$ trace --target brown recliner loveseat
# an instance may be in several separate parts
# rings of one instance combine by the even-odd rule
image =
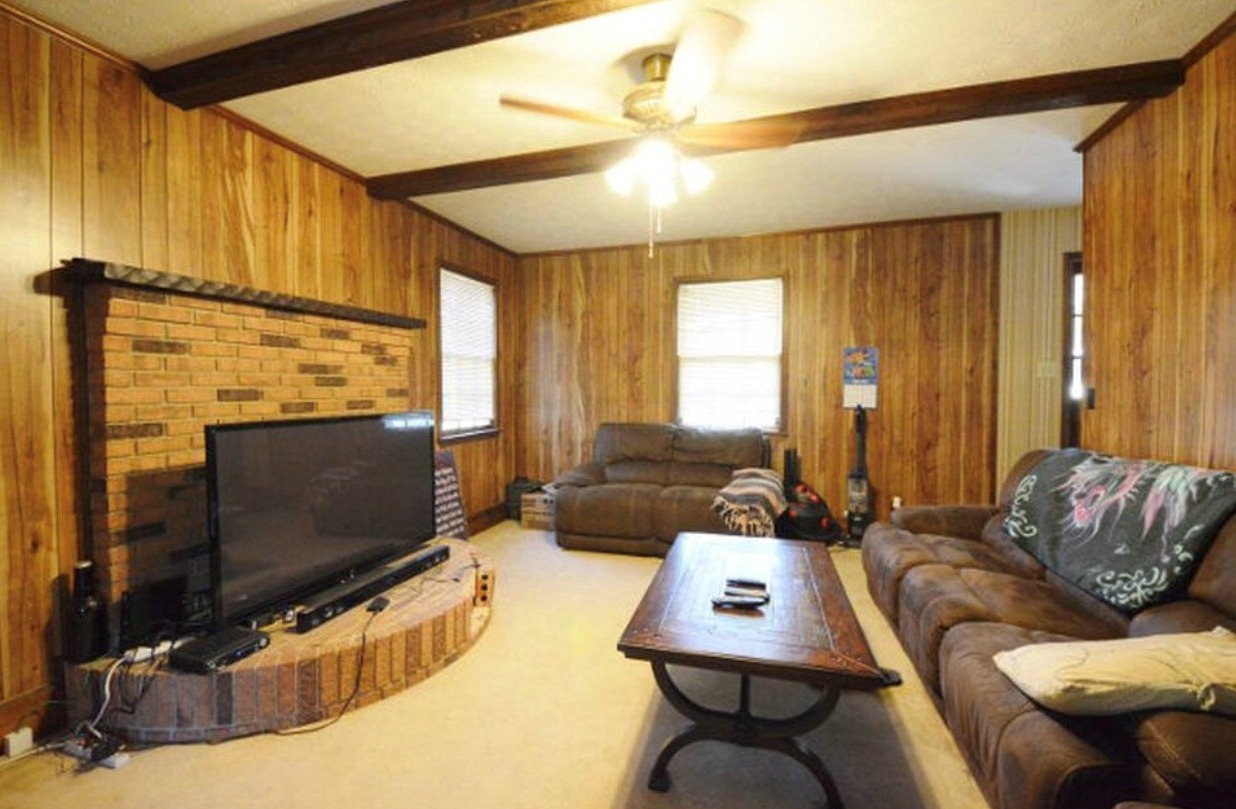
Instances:
[[[1216,626],[1236,630],[1236,518],[1227,506],[1209,509],[1213,539],[1196,554],[1196,566],[1146,608],[1118,609],[1084,588],[1063,557],[1026,551],[1045,533],[1077,527],[1070,522],[1023,525],[1011,520],[1036,497],[1062,497],[1057,480],[1040,471],[1046,461],[1069,462],[1068,450],[1040,451],[1024,455],[1004,482],[997,506],[912,507],[895,511],[891,524],[876,523],[864,535],[862,551],[869,592],[891,623],[942,714],[991,805],[999,809],[1091,809],[1137,799],[1200,809],[1236,806],[1236,717],[1200,710],[1156,709],[1088,715],[1049,709],[1028,697],[997,665],[995,655],[1032,644],[1208,632]],[[1071,501],[1081,518],[1088,521],[1078,546],[1090,556],[1087,570],[1102,570],[1092,557],[1104,546],[1126,556],[1133,544],[1124,536],[1104,536],[1116,521],[1095,520],[1094,503],[1084,498]],[[1132,512],[1136,486],[1091,487],[1089,496],[1111,498],[1109,512],[1126,511],[1150,532],[1158,526]],[[1121,577],[1099,572],[1098,583],[1143,586],[1155,576]],[[1175,516],[1185,528],[1203,520],[1193,512],[1207,510],[1204,504]],[[1161,545],[1158,552],[1182,558],[1180,545]],[[1053,484],[1037,486],[1036,473]]]
[[[735,469],[768,466],[770,451],[768,441],[759,429],[714,430],[659,423],[606,423],[597,428],[591,460],[572,468],[554,480],[556,541],[564,548],[663,556],[679,532],[688,531],[731,533],[711,507],[719,490],[730,482]]]

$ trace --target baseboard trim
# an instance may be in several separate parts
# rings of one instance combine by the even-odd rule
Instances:
[[[502,522],[507,519],[506,508],[504,504],[500,504],[470,516],[467,519],[469,534],[476,534]]]
[[[65,720],[62,707],[52,702],[54,691],[52,684],[46,684],[0,703],[0,735],[5,735],[23,726],[29,726],[34,730],[36,737],[43,736],[64,726]]]

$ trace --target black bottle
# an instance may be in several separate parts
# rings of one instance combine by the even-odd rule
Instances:
[[[107,612],[95,593],[95,572],[93,562],[88,559],[75,563],[73,597],[71,602],[65,660],[71,663],[86,663],[101,656],[107,652]]]

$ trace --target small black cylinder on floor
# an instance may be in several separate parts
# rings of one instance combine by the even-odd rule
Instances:
[[[95,567],[89,559],[75,563],[73,596],[70,608],[65,657],[69,663],[85,663],[101,656],[107,652],[107,611],[95,592]]]

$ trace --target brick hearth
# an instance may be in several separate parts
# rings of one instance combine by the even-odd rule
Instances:
[[[341,710],[356,681],[362,629],[371,614],[358,607],[308,633],[298,635],[287,624],[271,627],[271,646],[212,675],[200,675],[173,671],[155,662],[120,667],[112,678],[113,707],[100,723],[130,742],[148,743],[215,741],[256,733],[290,728],[333,717]],[[451,549],[451,557],[442,565],[385,593],[391,606],[375,616],[366,636],[364,661],[360,668],[360,686],[352,707],[360,707],[398,692],[433,674],[468,649],[487,625],[494,580],[493,564],[465,541],[442,539]],[[114,661],[106,658],[69,669],[66,676],[72,723],[92,718],[99,705],[106,673]]]

